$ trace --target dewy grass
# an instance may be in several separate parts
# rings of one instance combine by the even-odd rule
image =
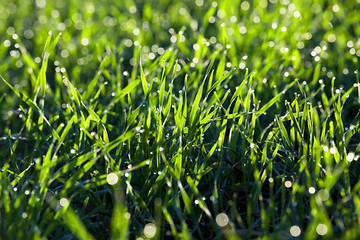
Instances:
[[[0,87],[0,239],[303,239],[360,239],[359,99],[360,95],[358,68],[360,53],[359,0],[344,1],[276,0],[244,1],[236,0],[202,1],[171,1],[165,0],[143,1],[21,1],[0,3],[0,72],[1,76]]]

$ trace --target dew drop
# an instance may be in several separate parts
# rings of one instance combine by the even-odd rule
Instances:
[[[310,187],[308,190],[308,191],[310,194],[314,194],[316,191],[317,190],[313,187]]]
[[[216,223],[221,227],[225,227],[227,224],[228,226],[229,220],[228,216],[224,213],[221,213],[217,215],[216,218]]]
[[[108,174],[106,180],[107,178],[107,183],[110,185],[115,185],[118,181],[119,178],[118,178],[117,174],[113,173],[109,173],[111,174]]]
[[[68,200],[65,198],[61,198],[59,202],[59,203],[61,207],[65,207],[68,203]]]
[[[153,238],[156,234],[156,227],[153,223],[150,223],[146,224],[143,232],[144,232],[145,237],[149,238]]]
[[[295,225],[291,227],[290,229],[290,233],[293,237],[297,237],[301,234],[301,230],[300,227],[299,227]]]
[[[327,225],[321,224],[319,224],[316,228],[316,232],[320,235],[322,236],[326,234],[328,230],[326,226]]]

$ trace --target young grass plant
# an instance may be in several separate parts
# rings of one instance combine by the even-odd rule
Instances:
[[[197,1],[191,2],[158,0],[141,3],[137,1],[116,2],[66,1],[62,4],[52,1],[7,3],[0,7],[1,15],[0,82],[0,239],[289,239],[293,238],[316,239],[356,239],[360,237],[359,120],[359,96],[358,59],[360,55],[358,16],[359,1],[239,1],[220,0],[216,2]],[[52,32],[61,32],[54,39]]]

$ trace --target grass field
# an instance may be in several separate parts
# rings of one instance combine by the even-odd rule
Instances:
[[[172,1],[168,0],[136,1],[19,0],[11,1],[0,0],[0,239],[214,239],[360,239],[360,126],[359,116],[360,0],[221,0],[213,1],[197,0]]]

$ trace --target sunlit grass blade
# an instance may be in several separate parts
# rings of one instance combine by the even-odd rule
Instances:
[[[203,88],[204,84],[202,84],[199,89],[193,102],[193,106],[190,112],[190,117],[189,121],[190,125],[193,125],[197,116],[200,107],[199,104],[202,97]]]
[[[29,106],[33,109],[37,111],[38,113],[52,130],[53,137],[56,139],[60,138],[59,137],[55,130],[54,130],[49,122],[42,111],[37,105],[36,103],[35,103],[23,93],[19,90],[16,89],[10,84],[0,75],[0,77],[7,86],[23,101]]]

